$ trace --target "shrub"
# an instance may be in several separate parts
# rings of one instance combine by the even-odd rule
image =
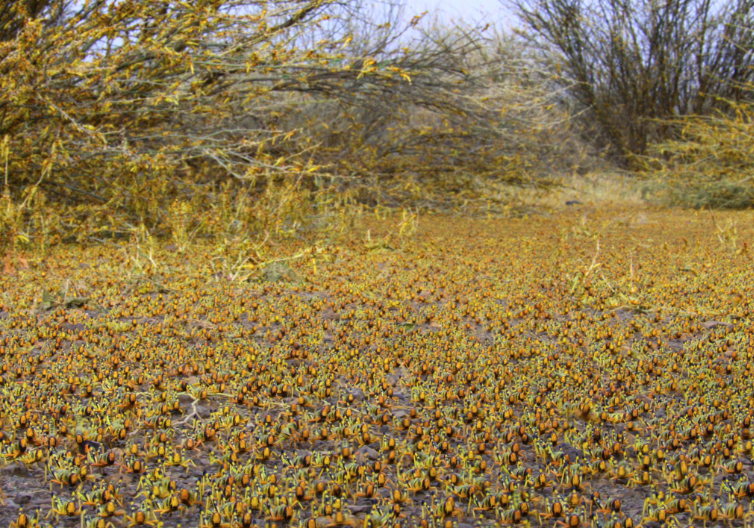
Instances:
[[[751,96],[751,82],[754,78],[754,63],[752,23],[753,5],[747,0],[719,3],[700,0],[661,2],[654,0],[600,0],[588,3],[581,0],[510,0],[509,4],[522,20],[532,45],[539,46],[547,60],[555,60],[562,73],[559,81],[584,112],[583,119],[596,122],[598,135],[625,162],[631,162],[633,156],[646,154],[650,144],[674,139],[677,131],[668,121],[680,117],[712,114],[716,110],[728,110],[727,101],[739,102]]]
[[[671,205],[698,208],[725,209],[744,209],[754,206],[754,142],[752,135],[754,108],[750,103],[729,102],[731,110],[708,116],[692,116],[667,122],[680,131],[677,139],[652,144],[646,157],[636,157],[635,164],[643,168],[643,172],[660,181],[653,190],[656,198]]]

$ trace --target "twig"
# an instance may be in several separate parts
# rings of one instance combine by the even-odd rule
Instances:
[[[598,239],[597,244],[596,252],[593,258],[590,266],[587,270],[584,275],[584,278],[587,278],[592,271],[601,265],[601,264],[597,262],[597,259],[599,255],[600,251],[600,243]]]
[[[199,421],[203,423],[203,419],[198,414],[196,408],[196,404],[199,400],[195,399],[194,400],[191,405],[192,405],[192,412],[188,415],[181,421],[180,422],[176,422],[176,425],[185,425],[191,418],[196,417]]]

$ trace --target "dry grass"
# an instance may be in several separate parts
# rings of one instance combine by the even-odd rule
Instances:
[[[498,203],[497,210],[507,214],[550,214],[569,209],[576,211],[586,208],[624,208],[631,207],[642,208],[647,205],[647,184],[645,180],[606,171],[602,172],[553,178],[553,185],[547,189],[488,184],[485,195],[489,203]]]

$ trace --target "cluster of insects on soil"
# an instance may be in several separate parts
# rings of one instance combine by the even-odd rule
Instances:
[[[422,241],[402,249],[373,251],[350,239],[328,249],[336,257],[316,266],[295,262],[297,281],[233,283],[206,276],[199,247],[194,260],[163,252],[163,271],[135,279],[121,276],[117,255],[104,248],[58,248],[50,258],[0,282],[0,442],[0,523],[18,528],[49,525],[96,528],[159,526],[241,527],[520,526],[598,527],[751,525],[754,479],[751,423],[754,412],[754,349],[752,271],[744,255],[724,253],[693,219],[671,240],[659,225],[614,225],[602,230],[599,260],[590,239],[552,219],[469,222],[438,218],[425,223]],[[78,304],[33,305],[41,288],[58,289],[70,280],[87,293]],[[661,242],[628,244],[639,236]]]

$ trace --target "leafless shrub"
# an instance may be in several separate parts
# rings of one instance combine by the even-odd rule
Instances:
[[[352,28],[357,49],[348,51],[347,56],[366,51],[381,68],[396,68],[406,73],[409,81],[376,87],[368,82],[333,95],[306,93],[291,102],[284,126],[303,131],[299,137],[309,145],[317,145],[313,155],[339,175],[352,175],[351,181],[368,187],[373,202],[419,201],[431,206],[441,199],[441,195],[479,196],[484,186],[492,182],[520,185],[546,186],[553,183],[553,177],[576,170],[588,170],[597,162],[597,155],[576,129],[566,95],[554,82],[554,70],[548,71],[530,55],[521,39],[488,26],[463,24],[443,25],[431,20],[419,24],[417,33],[410,35],[374,30],[367,21],[362,28]]]
[[[717,110],[730,111],[727,101],[739,101],[751,96],[750,83],[754,77],[754,35],[752,31],[753,0],[737,0],[722,3],[709,0],[683,0],[671,2],[651,0],[511,0],[507,4],[521,17],[531,44],[539,46],[557,60],[557,66],[561,71],[560,83],[586,112],[585,117],[598,123],[603,138],[627,162],[632,156],[645,154],[650,143],[672,139],[677,131],[670,120],[680,116],[705,115]]]

